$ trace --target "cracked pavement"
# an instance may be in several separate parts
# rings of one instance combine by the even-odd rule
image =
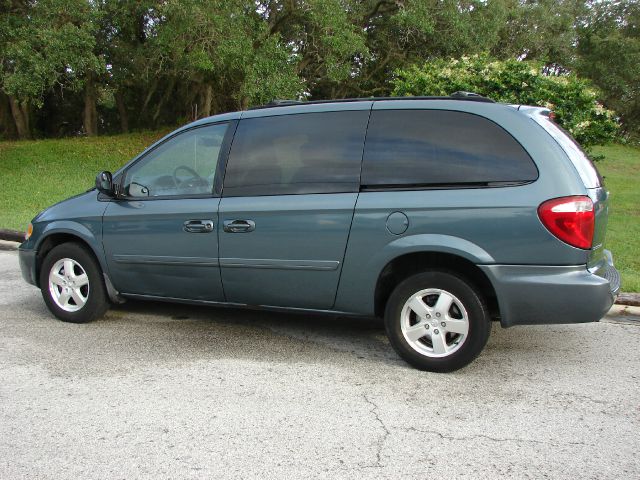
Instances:
[[[55,321],[47,311],[37,289],[22,282],[15,251],[0,252],[0,396],[0,478],[111,478],[394,478],[568,478],[572,479],[640,478],[640,348],[640,321],[610,317],[597,324],[516,327],[504,330],[496,324],[485,351],[471,366],[450,375],[414,371],[398,358],[387,343],[381,321],[132,302],[111,310],[103,320],[81,326]]]

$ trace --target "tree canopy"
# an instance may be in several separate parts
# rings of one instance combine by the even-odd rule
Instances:
[[[0,0],[0,135],[9,138],[87,134],[159,127],[231,110],[242,109],[277,98],[323,99],[390,95],[394,89],[398,71],[411,72],[413,66],[477,55],[490,61],[534,61],[544,75],[576,75],[599,88],[598,100],[619,113],[625,131],[636,134],[640,126],[640,94],[638,85],[640,58],[639,1],[555,0],[90,0]]]

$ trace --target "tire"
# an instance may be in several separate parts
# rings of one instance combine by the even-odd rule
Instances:
[[[444,271],[432,271],[414,275],[401,282],[392,293],[387,303],[385,314],[385,328],[391,344],[400,357],[417,369],[435,372],[450,372],[466,366],[478,356],[486,344],[491,330],[491,321],[486,305],[482,297],[471,283],[452,272]]]
[[[103,316],[109,307],[109,303],[101,269],[93,254],[84,247],[76,243],[64,243],[53,248],[45,257],[40,270],[39,284],[44,301],[51,312],[60,320],[73,323],[85,323]]]

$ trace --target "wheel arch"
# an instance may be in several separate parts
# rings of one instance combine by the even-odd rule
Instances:
[[[76,243],[86,248],[95,258],[99,264],[103,274],[107,273],[104,256],[101,251],[99,242],[91,231],[83,225],[73,224],[72,226],[66,225],[58,225],[60,226],[49,225],[44,231],[35,246],[37,252],[35,269],[36,281],[39,282],[40,272],[42,263],[47,254],[55,247],[64,243]]]
[[[390,260],[379,273],[374,290],[374,308],[376,317],[383,317],[385,308],[389,298],[396,286],[411,275],[430,270],[448,271],[462,278],[473,285],[484,298],[492,318],[498,318],[500,314],[496,291],[492,283],[485,273],[474,263],[467,258],[453,253],[429,250],[401,254]]]

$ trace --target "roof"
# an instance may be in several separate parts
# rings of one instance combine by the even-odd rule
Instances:
[[[368,101],[393,100],[455,100],[470,101],[488,103],[496,103],[491,99],[472,92],[467,92],[459,91],[447,96],[416,96],[394,97],[381,97],[353,98],[326,100],[304,101],[287,99],[279,100],[274,100],[264,105],[252,107],[251,110],[279,107],[302,105],[307,105],[331,103],[344,103]]]

